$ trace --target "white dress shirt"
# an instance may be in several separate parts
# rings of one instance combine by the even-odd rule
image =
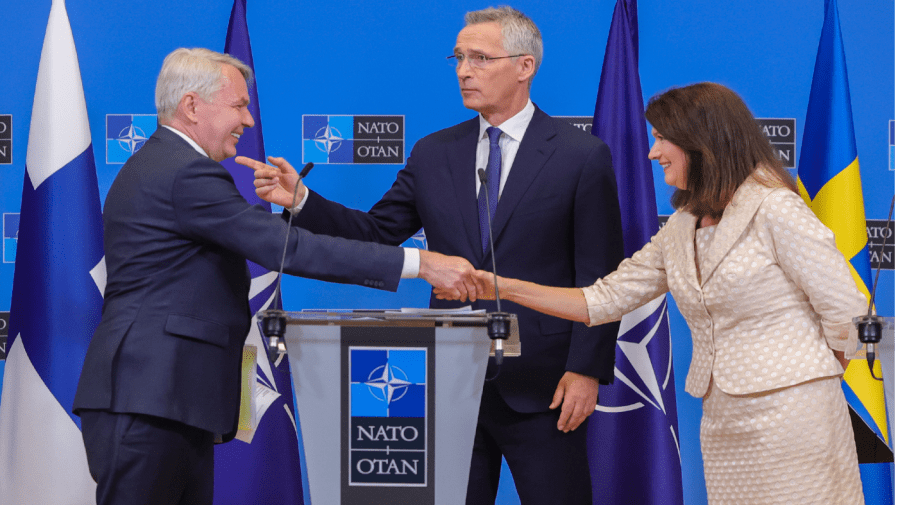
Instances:
[[[498,126],[502,133],[498,140],[502,156],[502,162],[500,171],[499,194],[500,198],[521,142],[535,111],[535,105],[529,100],[521,111]],[[475,194],[479,194],[480,186],[480,181],[477,175],[477,169],[482,168],[486,170],[489,154],[489,137],[485,130],[492,125],[480,114],[480,132],[473,175],[476,181]]]

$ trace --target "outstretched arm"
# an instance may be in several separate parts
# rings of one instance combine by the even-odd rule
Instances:
[[[500,297],[546,314],[582,323],[589,324],[589,319],[586,300],[581,289],[577,288],[565,288],[546,286],[515,279],[506,278],[499,276],[499,293]],[[477,285],[476,297],[482,299],[495,299],[494,278],[492,273],[477,270],[474,277]]]

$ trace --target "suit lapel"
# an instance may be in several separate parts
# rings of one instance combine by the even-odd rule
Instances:
[[[479,129],[479,119],[475,118],[462,124],[456,138],[456,142],[447,146],[448,165],[456,199],[456,206],[460,212],[462,221],[470,247],[475,254],[471,257],[481,258],[483,254],[479,232],[479,217],[476,194],[476,151]]]
[[[708,253],[704,258],[701,265],[702,279],[702,287],[706,284],[716,270],[722,260],[742,235],[752,220],[762,202],[774,189],[755,182],[751,177],[738,188],[731,201],[725,210],[716,231]],[[694,244],[692,248],[694,254]]]
[[[499,200],[493,225],[494,239],[498,242],[502,232],[522,198],[535,179],[537,175],[543,168],[556,148],[550,140],[557,134],[552,119],[538,108],[536,108],[532,119],[522,139]]]

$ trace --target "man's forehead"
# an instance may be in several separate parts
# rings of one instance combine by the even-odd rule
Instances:
[[[493,46],[501,44],[501,27],[496,23],[480,23],[465,26],[458,35],[456,47],[465,46],[472,48],[479,46]]]
[[[231,67],[237,75],[230,72],[223,72],[221,80],[222,85],[219,92],[222,96],[235,101],[244,100],[248,101],[249,99],[247,83],[240,72],[235,67]]]

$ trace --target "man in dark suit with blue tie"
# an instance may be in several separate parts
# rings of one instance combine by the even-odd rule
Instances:
[[[400,245],[423,226],[430,250],[466,258],[478,268],[491,270],[486,213],[492,214],[497,272],[555,286],[584,286],[614,270],[623,257],[618,201],[609,148],[601,140],[542,112],[529,99],[529,89],[542,57],[541,33],[530,19],[514,9],[505,7],[468,13],[453,54],[464,106],[480,113],[478,117],[420,139],[390,190],[367,213],[346,208],[308,190],[295,216],[304,228],[319,233]],[[519,316],[522,356],[506,359],[497,380],[485,382],[476,434],[467,497],[467,504],[495,503],[502,457],[506,458],[523,504],[592,504],[585,422],[596,406],[599,382],[612,382],[618,324],[592,328],[537,313],[506,301],[502,308]],[[268,201],[290,205],[286,188],[296,183],[296,171],[282,158],[270,158],[276,168],[238,156],[237,161],[255,169],[257,193]],[[475,291],[444,291],[436,288],[431,299],[431,308],[456,307]],[[488,191],[481,189],[476,169],[487,169]],[[480,302],[473,307],[496,310],[495,302]],[[495,363],[489,363],[487,377],[495,373]]]
[[[107,196],[104,209],[104,241],[107,278],[102,317],[88,349],[73,408],[80,416],[90,472],[97,482],[97,505],[213,504],[213,441],[232,439],[237,429],[242,353],[251,318],[248,301],[250,282],[246,259],[277,271],[287,238],[286,273],[395,291],[401,277],[410,277],[406,252],[400,248],[316,235],[295,226],[288,230],[286,220],[244,200],[221,161],[235,154],[240,135],[255,124],[247,108],[251,69],[238,60],[206,49],[181,49],[173,51],[165,60],[157,82],[156,99],[160,127],[121,169]],[[448,290],[472,267],[466,260],[427,253],[417,275]]]

